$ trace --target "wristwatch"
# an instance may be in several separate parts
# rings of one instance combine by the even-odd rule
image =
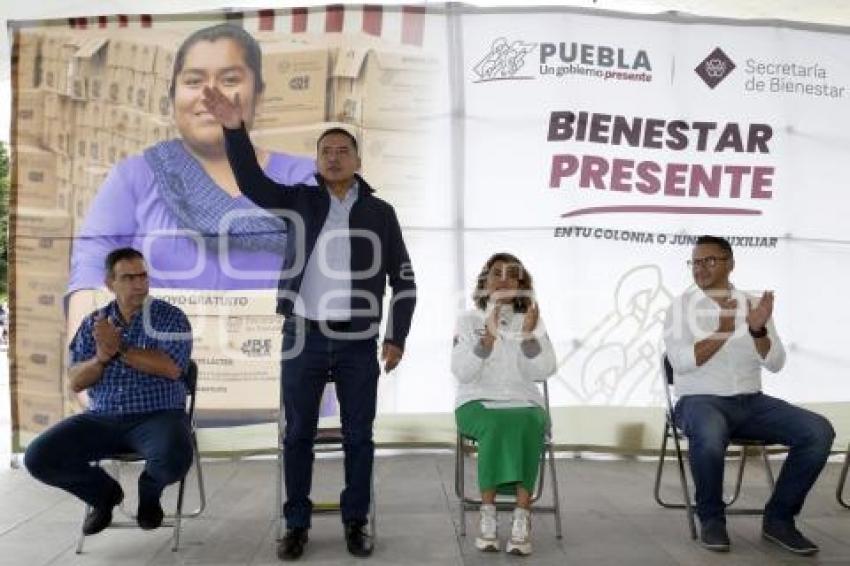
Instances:
[[[749,334],[754,338],[762,338],[767,336],[768,332],[766,326],[765,326],[760,329],[755,330],[748,326]]]

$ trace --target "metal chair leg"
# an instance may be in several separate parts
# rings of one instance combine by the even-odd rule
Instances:
[[[558,488],[558,483],[556,473],[556,469],[553,444],[552,446],[551,440],[548,444],[549,460],[551,480],[552,486],[553,506],[554,519],[555,523],[556,538],[561,539],[562,537],[562,526],[560,508],[560,504]]]
[[[85,524],[85,520],[88,516],[92,509],[90,505],[86,504],[84,510],[83,522],[81,525],[80,532],[75,551],[76,554],[81,554],[83,550],[85,535],[81,526]]]
[[[457,439],[455,472],[456,470],[455,485],[456,493],[459,499],[459,515],[460,535],[466,537],[466,528],[465,513],[466,509],[465,492],[465,463],[463,449],[464,451],[463,441],[462,437],[458,434]]]
[[[654,487],[654,498],[659,505],[666,508],[675,509],[687,509],[694,504],[688,499],[687,503],[678,503],[665,500],[662,496],[661,489],[664,466],[667,460],[669,441],[671,435],[673,436],[676,450],[677,464],[680,470],[680,480],[684,477],[683,493],[689,494],[687,487],[687,477],[684,468],[684,458],[681,454],[681,448],[679,442],[678,435],[674,432],[673,425],[667,419],[662,437],[662,441],[656,473]]]
[[[544,444],[540,456],[538,477],[535,490],[531,495],[531,500],[532,505],[536,504],[540,499],[545,488],[546,478],[547,457],[548,439],[544,439]]]
[[[850,500],[845,499],[843,495],[845,488],[848,475],[848,469],[850,469],[850,444],[848,444],[848,448],[845,454],[845,460],[840,474],[836,492],[836,497],[839,504],[848,509],[850,509]]]
[[[201,458],[198,446],[197,438],[194,430],[192,433],[192,444],[194,457],[196,480],[198,488],[199,503],[197,508],[191,512],[187,513],[181,511],[180,518],[195,518],[201,515],[206,507],[206,495],[201,462]]]
[[[733,505],[737,500],[740,494],[747,457],[747,446],[740,446],[739,466],[736,475],[736,480],[731,497],[724,497],[724,503],[728,506]]]
[[[176,552],[179,547],[182,511],[184,499],[185,485],[185,476],[184,479],[180,481],[179,485],[176,511],[174,520],[172,552]]]
[[[767,482],[771,493],[773,493],[775,486],[775,479],[772,468],[769,461],[769,455],[767,446],[762,446],[762,456]]]
[[[684,462],[679,437],[674,425],[670,423],[672,430],[675,449],[678,463],[680,480],[683,492],[683,496],[690,533],[693,540],[697,539],[697,531],[694,518],[695,512],[691,501]]]
[[[668,446],[669,436],[671,432],[669,420],[667,421],[662,435],[662,443],[660,449],[659,458],[656,473],[653,494],[656,502],[663,507],[668,508],[685,508],[684,503],[672,503],[663,499],[661,495],[661,488],[664,465],[666,460]]]

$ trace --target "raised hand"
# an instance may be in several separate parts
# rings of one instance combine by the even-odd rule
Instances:
[[[757,331],[763,329],[771,317],[774,301],[774,295],[772,291],[766,291],[762,296],[757,305],[753,308],[748,301],[748,310],[746,320],[750,329]]]
[[[237,92],[232,101],[226,96],[216,87],[203,86],[203,97],[201,102],[210,114],[224,126],[229,129],[235,129],[239,128],[243,120],[240,99]]]

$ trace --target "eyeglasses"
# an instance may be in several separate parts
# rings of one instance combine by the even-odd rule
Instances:
[[[687,263],[688,267],[693,269],[693,268],[701,266],[712,268],[716,266],[719,261],[725,261],[729,259],[728,257],[708,256],[707,257],[695,259],[688,260]]]

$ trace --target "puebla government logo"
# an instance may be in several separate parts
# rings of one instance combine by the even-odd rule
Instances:
[[[510,42],[503,36],[493,41],[489,51],[474,67],[473,71],[478,78],[477,82],[483,82],[499,80],[520,80],[533,79],[533,76],[520,74],[526,64],[525,57],[537,47],[537,43],[528,43],[521,40]]]

